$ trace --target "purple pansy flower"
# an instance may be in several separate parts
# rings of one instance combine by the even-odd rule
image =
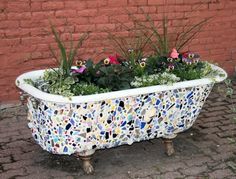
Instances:
[[[79,69],[72,69],[71,72],[74,73],[78,73],[82,74],[86,69],[86,67],[85,66],[81,66]]]

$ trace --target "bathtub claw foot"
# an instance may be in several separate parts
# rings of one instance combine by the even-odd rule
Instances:
[[[165,147],[165,151],[168,156],[172,156],[175,152],[172,139],[163,139]]]
[[[88,174],[93,174],[94,173],[94,169],[92,165],[91,158],[92,160],[92,156],[80,156],[80,160],[81,159],[83,163],[82,162],[82,167],[85,173]]]
[[[173,143],[173,139],[178,135],[174,134],[171,134],[173,135],[167,135],[163,137],[164,147],[165,145],[165,151],[168,156],[172,156],[175,152]]]
[[[86,174],[92,174],[94,173],[94,169],[92,163],[92,157],[95,152],[96,151],[92,149],[92,150],[83,151],[75,154],[75,156],[81,160],[82,162],[82,167],[83,169]]]

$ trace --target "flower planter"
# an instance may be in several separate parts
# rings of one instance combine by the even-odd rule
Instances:
[[[134,142],[162,137],[164,140],[167,154],[170,155],[174,153],[173,145],[171,140],[179,133],[184,131],[192,126],[198,115],[215,82],[223,81],[228,76],[223,69],[213,65],[213,68],[221,71],[226,76],[222,77],[218,76],[213,79],[205,78],[203,79],[179,82],[172,85],[160,85],[112,92],[85,96],[75,96],[70,99],[62,96],[45,93],[26,83],[23,80],[29,78],[33,80],[44,74],[44,70],[34,71],[22,74],[16,79],[16,85],[29,96],[28,101],[28,125],[36,142],[46,151],[56,154],[75,154],[82,159],[85,172],[89,173],[93,172],[93,168],[90,159],[95,150],[114,147],[126,144],[130,145]]]

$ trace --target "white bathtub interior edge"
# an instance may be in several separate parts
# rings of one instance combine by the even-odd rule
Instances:
[[[64,97],[60,95],[56,95],[43,92],[36,88],[28,84],[23,80],[25,79],[29,79],[29,78],[33,80],[43,75],[44,70],[38,70],[25,73],[16,78],[16,85],[22,90],[34,97],[42,100],[55,102],[60,103],[75,103],[92,102],[111,99],[118,98],[120,98],[130,96],[135,96],[137,95],[163,91],[182,88],[192,87],[216,82],[220,82],[227,78],[227,73],[221,68],[217,66],[213,65],[212,64],[213,69],[215,69],[221,71],[224,75],[224,77],[216,76],[214,79],[206,78],[194,80],[179,82],[175,83],[171,85],[159,85],[147,87],[124,90],[110,92],[91,95],[81,96],[75,96],[70,99],[68,97]]]

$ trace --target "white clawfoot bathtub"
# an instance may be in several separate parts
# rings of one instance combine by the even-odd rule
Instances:
[[[122,145],[160,137],[171,139],[175,137],[177,133],[184,131],[192,126],[198,115],[215,82],[223,81],[227,76],[224,70],[216,66],[212,67],[219,70],[224,74],[224,77],[217,76],[213,79],[207,78],[175,83],[172,85],[160,85],[98,94],[85,96],[75,96],[70,99],[59,95],[54,95],[43,92],[28,84],[24,80],[29,78],[33,80],[43,75],[44,70],[34,71],[22,74],[16,79],[16,85],[22,90],[29,95],[28,102],[28,125],[36,142],[46,151],[56,154],[78,154],[84,162],[84,170],[90,174],[93,170],[89,157],[98,149],[109,148]],[[174,152],[171,143],[167,139],[167,154],[171,154]]]

